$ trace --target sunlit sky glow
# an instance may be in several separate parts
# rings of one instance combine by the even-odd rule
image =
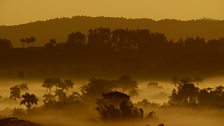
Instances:
[[[70,17],[78,15],[93,16],[123,17],[132,18],[150,18],[158,20],[158,19],[171,18],[184,20],[197,19],[203,18],[224,19],[224,0],[0,0],[0,25],[8,25],[19,24],[39,20],[44,20],[59,17]]]

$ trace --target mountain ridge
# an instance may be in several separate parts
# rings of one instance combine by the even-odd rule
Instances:
[[[37,21],[18,25],[6,26],[0,26],[0,38],[6,38],[13,42],[14,46],[21,47],[20,39],[32,36],[36,37],[37,41],[36,46],[40,46],[46,44],[50,39],[55,38],[58,42],[62,42],[66,41],[67,36],[72,32],[80,31],[87,34],[89,29],[93,29],[101,27],[106,27],[111,29],[111,30],[120,28],[137,29],[148,29],[152,32],[159,32],[165,34],[169,40],[173,40],[175,41],[179,39],[184,39],[187,37],[196,37],[198,36],[206,39],[207,40],[220,38],[224,37],[224,20],[206,19],[190,20],[186,21],[173,19],[168,19],[156,20],[145,18],[135,18],[113,17],[97,17],[79,16],[75,16],[71,18],[59,18],[51,19],[43,21]]]

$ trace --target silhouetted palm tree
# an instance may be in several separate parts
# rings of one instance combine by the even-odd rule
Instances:
[[[30,109],[33,105],[37,105],[38,100],[36,96],[33,94],[25,93],[27,94],[22,95],[22,99],[23,98],[20,104],[23,105],[24,104],[27,108],[29,111]]]
[[[20,38],[20,42],[22,43],[23,48],[25,48],[26,41],[23,37],[21,40]]]
[[[58,102],[64,103],[67,99],[66,93],[61,89],[57,89],[55,92],[55,96],[58,98]]]
[[[20,98],[21,91],[25,91],[29,89],[28,88],[27,84],[20,84],[22,85],[17,85],[10,88],[10,98],[15,100]]]
[[[46,106],[46,104],[50,104],[54,102],[55,102],[55,96],[50,94],[46,94],[42,97],[44,97],[43,103],[44,102]]]
[[[65,80],[61,83],[59,83],[58,87],[62,89],[63,90],[70,90],[68,89],[73,88],[74,82],[73,84],[72,80]]]
[[[30,38],[30,42],[33,47],[35,42],[36,42],[36,38],[32,36]]]
[[[24,40],[26,40],[26,44],[27,44],[29,48],[30,46],[31,41],[30,38],[27,38]]]
[[[43,87],[47,89],[48,91],[49,89],[49,94],[51,94],[51,90],[53,87],[54,85],[55,87],[54,79],[52,78],[47,78],[45,79],[44,80],[42,86]]]
[[[21,92],[19,87],[18,86],[14,86],[10,88],[10,99],[14,99],[15,100],[20,98],[20,94]]]

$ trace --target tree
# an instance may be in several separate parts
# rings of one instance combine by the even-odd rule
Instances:
[[[44,79],[42,86],[43,87],[47,89],[48,91],[49,89],[49,94],[51,94],[51,90],[55,85],[54,80],[56,79],[52,78],[48,78]]]
[[[75,32],[71,33],[68,37],[67,42],[70,46],[71,45],[78,47],[85,45],[86,41],[86,38],[84,34],[80,32],[76,32],[74,33]]]
[[[97,103],[97,110],[99,113],[102,119],[102,120],[107,121],[119,120],[134,119],[142,119],[144,114],[144,113],[143,109],[139,108],[133,106],[133,104],[130,99],[130,96],[127,95],[123,93],[114,91],[116,92],[111,92],[103,94],[103,96],[102,98],[97,100],[96,105]]]
[[[20,104],[23,105],[25,105],[29,111],[33,105],[37,105],[38,101],[37,97],[33,94],[25,93],[27,94],[22,95],[22,99],[23,98]]]
[[[24,91],[28,90],[28,88],[27,84],[20,84],[22,85],[17,85],[10,88],[10,98],[16,100],[16,99],[20,99],[21,95],[21,92]]]
[[[26,41],[23,37],[21,40],[20,38],[20,42],[22,43],[23,48],[25,48]]]
[[[26,44],[27,44],[29,48],[31,43],[31,42],[30,38],[26,38],[25,41],[26,39]]]
[[[173,105],[178,105],[187,106],[191,105],[189,106],[196,105],[197,103],[197,99],[198,101],[197,97],[199,90],[200,89],[193,84],[195,83],[192,83],[191,79],[185,79],[187,78],[183,79],[182,79],[178,81],[178,79],[175,83],[176,88],[177,86],[177,90],[175,89],[173,90],[171,95],[170,98],[169,103]]]
[[[113,80],[109,80],[101,79],[92,78],[90,79],[88,84],[81,87],[81,90],[83,99],[89,102],[95,102],[96,99],[102,95],[102,93],[106,93],[110,92],[115,88],[115,84],[114,84]]]
[[[43,95],[44,99],[43,101],[45,105],[52,104],[56,102],[55,97],[54,95],[47,93],[49,94],[45,94]]]
[[[88,35],[88,42],[87,44],[90,48],[99,49],[97,50],[102,49],[107,49],[111,47],[112,47],[111,44],[111,32],[109,28],[99,28],[97,29],[90,29]]]
[[[59,103],[65,103],[67,99],[67,95],[66,94],[63,90],[64,89],[58,89],[55,91],[55,95],[57,98]]]
[[[30,38],[30,42],[33,47],[35,42],[36,42],[36,38],[32,36]]]
[[[10,41],[6,39],[0,39],[0,50],[7,50],[12,48],[13,46],[11,42],[12,41]]]
[[[45,44],[45,47],[48,48],[52,48],[56,47],[57,43],[55,39],[50,39],[49,43]]]
[[[61,89],[62,90],[67,90],[67,91],[72,88],[73,88],[74,84],[72,81],[73,80],[67,80],[69,79],[65,80],[61,83],[58,83],[57,87]]]
[[[43,95],[44,99],[43,102],[44,100],[45,105],[58,104],[58,105],[63,104],[72,103],[77,101],[80,97],[80,95],[78,93],[74,92],[69,96],[68,93],[69,90],[73,88],[74,84],[74,82],[70,79],[61,80],[60,78],[47,78],[45,79],[44,80],[42,86],[43,87],[47,89],[47,93]],[[54,88],[55,86],[54,94],[52,94],[52,88]],[[65,91],[66,89],[66,93]]]
[[[14,86],[10,88],[10,99],[15,99],[13,100],[20,99],[21,90],[20,89],[18,86]]]

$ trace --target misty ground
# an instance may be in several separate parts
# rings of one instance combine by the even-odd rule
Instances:
[[[47,110],[37,110],[40,108],[35,108],[32,115],[26,115],[18,116],[19,118],[32,121],[38,123],[48,126],[92,126],[94,125],[99,126],[110,125],[125,126],[123,125],[132,126],[147,126],[145,125],[156,126],[162,122],[167,126],[223,126],[224,120],[223,122],[224,110],[222,109],[195,108],[161,107],[168,102],[169,95],[170,95],[174,86],[170,84],[170,80],[138,80],[139,84],[138,86],[139,96],[131,97],[132,101],[135,103],[144,99],[149,99],[149,101],[157,105],[153,107],[148,107],[144,108],[145,112],[155,111],[157,119],[153,120],[149,119],[145,119],[142,121],[137,121],[115,122],[105,123],[101,121],[99,116],[95,109],[95,105],[83,109],[83,106],[77,106],[71,110],[69,108],[66,110],[55,109]],[[9,88],[17,84],[26,82],[29,86],[29,92],[33,92],[37,95],[39,100],[42,101],[42,97],[45,91],[41,86],[43,80],[39,79],[33,80],[19,79],[17,80],[1,80],[0,82],[1,86],[0,90],[2,99],[1,97],[0,107],[1,117],[7,117],[12,116],[12,112],[13,108],[20,108],[25,109],[25,107],[19,105],[19,102],[5,99],[9,97]],[[199,85],[199,87],[214,87],[223,83],[222,77],[206,78]],[[75,85],[73,90],[79,91],[81,86],[87,83],[89,79],[75,80],[74,78]],[[158,82],[159,86],[152,85],[148,85],[149,82]],[[39,106],[43,105],[43,103],[38,103]]]

